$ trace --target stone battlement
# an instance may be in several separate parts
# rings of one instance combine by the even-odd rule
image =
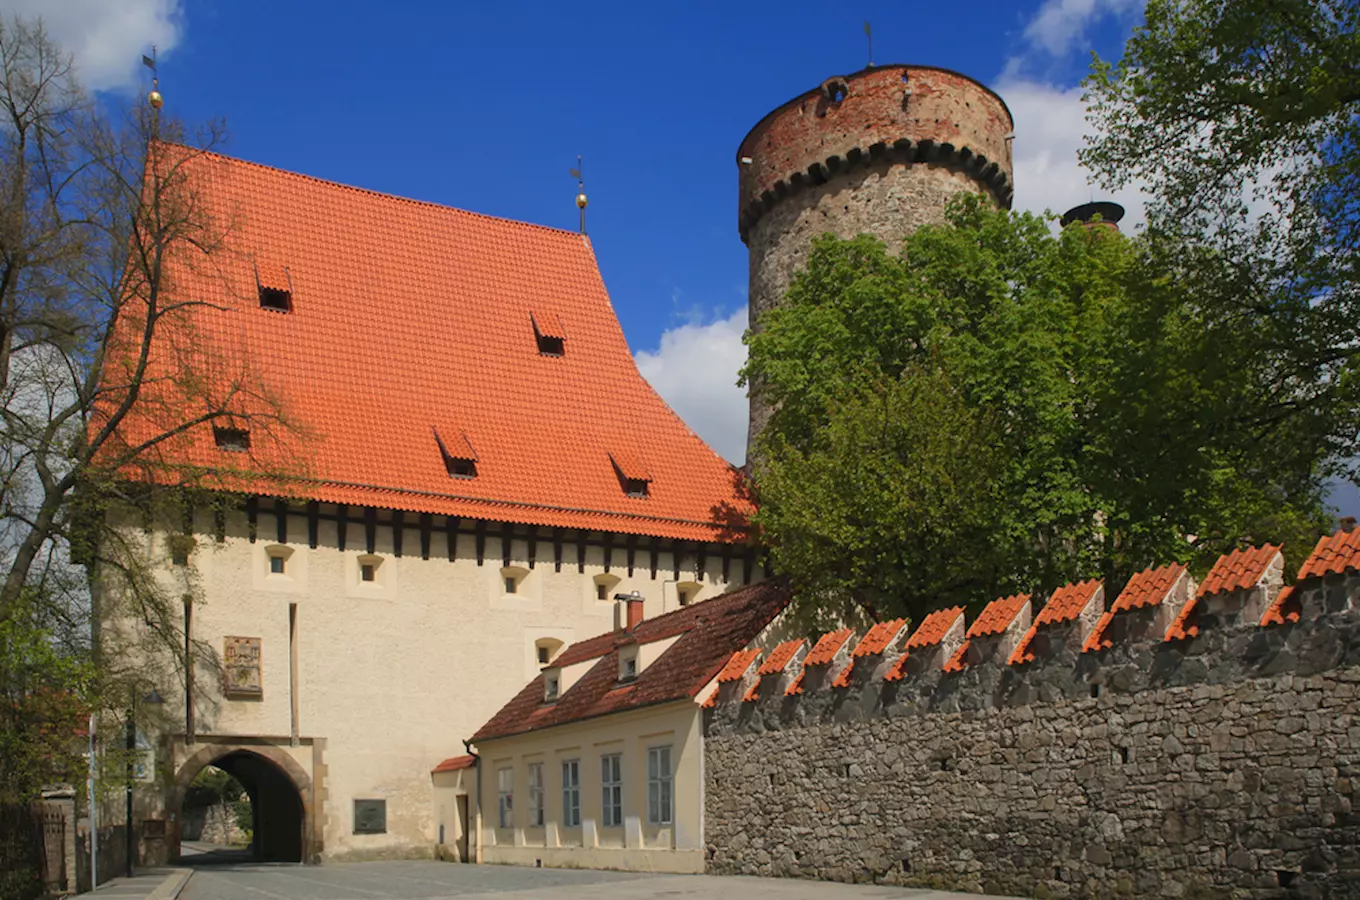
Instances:
[[[705,742],[705,835],[711,872],[861,881],[1041,897],[1360,898],[1360,816],[1353,811],[1360,770],[1360,531],[1323,538],[1291,587],[1284,586],[1280,548],[1262,547],[1228,554],[1198,586],[1180,565],[1140,572],[1107,608],[1098,581],[1066,585],[1032,616],[1032,597],[1020,594],[993,602],[966,628],[962,609],[937,610],[910,631],[901,621],[879,623],[862,636],[836,631],[811,645],[794,641],[737,661],[710,699]]]

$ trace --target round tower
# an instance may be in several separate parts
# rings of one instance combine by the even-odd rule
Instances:
[[[770,112],[744,137],[737,154],[739,174],[739,233],[749,249],[749,304],[752,327],[758,327],[758,316],[783,298],[794,273],[804,266],[813,238],[827,231],[845,239],[865,232],[881,238],[894,250],[918,225],[942,222],[947,201],[959,191],[981,193],[1009,209],[1013,192],[1011,146],[1013,120],[1002,98],[975,80],[950,70],[924,66],[887,65],[831,78]],[[751,385],[748,451],[771,411],[759,396],[759,385]]]

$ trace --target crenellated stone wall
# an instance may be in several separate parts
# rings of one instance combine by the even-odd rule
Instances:
[[[834,688],[830,678],[804,678],[802,693],[750,688],[754,679],[717,698],[706,723],[706,843],[709,872],[876,882],[1039,897],[1360,898],[1360,817],[1352,811],[1360,772],[1360,610],[1360,577],[1353,573],[1303,581],[1295,589],[1297,620],[1262,628],[1232,601],[1201,604],[1195,637],[1164,641],[1162,628],[1148,627],[1155,607],[1121,612],[1111,647],[1082,653],[1081,641],[1048,639],[1030,664],[1007,664],[1005,654],[990,654],[956,671],[945,671],[938,648],[879,656],[859,659],[846,688]]]

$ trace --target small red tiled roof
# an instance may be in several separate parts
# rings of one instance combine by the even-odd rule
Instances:
[[[1114,615],[1114,610],[1106,610],[1083,644],[1082,653],[1093,652],[1111,647],[1114,644],[1105,637],[1105,633]]]
[[[966,666],[965,659],[971,643],[969,640],[965,640],[951,658],[943,665],[943,670],[947,672],[961,672]]]
[[[717,677],[718,683],[724,683],[738,681],[745,675],[755,661],[760,655],[760,649],[750,649],[734,652]]]
[[[803,693],[802,684],[804,678],[805,670],[800,672],[785,691],[786,696],[798,695]]]
[[[993,600],[974,621],[967,633],[967,637],[971,638],[1003,633],[1007,629],[1026,603],[1031,599],[1029,594],[1019,594]]]
[[[175,301],[189,301],[165,325],[165,347],[153,347],[154,371],[174,366],[185,332],[213,367],[199,378],[250,376],[243,389],[234,380],[221,389],[243,398],[277,397],[294,432],[252,424],[249,453],[219,450],[209,423],[157,447],[158,460],[207,470],[205,485],[231,491],[512,523],[708,541],[731,539],[733,523],[750,511],[735,470],[685,425],[640,375],[604,285],[590,241],[583,234],[512,221],[338,184],[227,157],[167,144],[155,159],[176,163],[194,189],[195,212],[224,225],[226,245],[206,264],[186,250],[166,261]],[[448,443],[461,430],[476,452],[476,477],[452,478],[431,432],[434,425]],[[122,423],[119,446],[136,446],[163,428],[152,419],[184,398],[166,395]],[[108,378],[121,378],[136,353],[134,314],[110,344]],[[258,301],[257,283],[291,289],[291,313],[262,309]],[[650,483],[647,497],[628,496],[613,463]],[[537,332],[566,338],[563,356],[539,354]]]
[[[864,656],[882,654],[906,625],[906,620],[900,618],[877,623],[868,630],[852,652],[852,657],[856,658]]]
[[[927,615],[905,645],[906,650],[928,647],[940,643],[959,617],[964,614],[964,608],[959,606],[932,611]]]
[[[613,631],[568,646],[554,661],[554,668],[595,661],[554,703],[544,703],[544,675],[538,676],[475,733],[473,741],[484,741],[660,703],[693,698],[732,662],[733,655],[751,643],[789,602],[791,594],[787,581],[781,578],[744,587],[640,623],[632,633],[640,645],[677,636],[677,640],[627,685],[618,684],[618,652]]]
[[[1177,616],[1168,629],[1165,640],[1169,641],[1186,639],[1198,636],[1199,629],[1196,623],[1195,609],[1199,597],[1197,595],[1186,602]]]
[[[1186,567],[1178,562],[1160,567],[1143,570],[1133,575],[1110,608],[1113,613],[1149,606],[1161,604],[1180,578],[1186,571]]]
[[[898,681],[905,677],[905,672],[906,666],[910,657],[910,653],[904,652],[884,675],[884,680],[889,682]]]
[[[1034,625],[1039,626],[1070,621],[1076,618],[1083,612],[1102,584],[1098,579],[1066,584],[1055,591],[1043,608],[1034,618]]]
[[[758,671],[759,675],[763,676],[781,673],[794,658],[806,642],[802,638],[784,642],[775,647],[768,655]]]
[[[716,685],[701,705],[702,707],[707,709],[716,708],[718,698],[721,690]]]
[[[475,756],[468,755],[463,755],[447,759],[438,764],[431,772],[436,773],[462,770],[474,767],[477,761]]]
[[[831,663],[841,648],[854,634],[853,629],[846,628],[826,633],[822,635],[804,660],[804,665],[825,665]]]
[[[1235,550],[1220,557],[1211,569],[1196,594],[1196,598],[1254,587],[1266,573],[1273,561],[1280,552],[1280,546],[1266,544],[1260,547]]]
[[[1285,587],[1270,606],[1266,610],[1260,622],[1260,626],[1282,625],[1288,622],[1298,622],[1301,616],[1301,605],[1295,585]]]
[[[1298,580],[1334,574],[1341,574],[1347,571],[1360,570],[1360,529],[1353,529],[1349,531],[1339,531],[1331,535],[1320,538],[1313,551],[1298,572]]]
[[[851,686],[851,676],[855,666],[855,660],[852,658],[848,664],[844,667],[832,681],[832,687],[844,688]]]

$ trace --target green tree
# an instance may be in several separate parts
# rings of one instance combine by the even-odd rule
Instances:
[[[1326,403],[1297,406],[1273,392],[1281,370],[1293,372],[1295,396],[1322,375],[1302,365],[1309,351],[1295,342],[1272,347],[1223,312],[1218,287],[1201,303],[1213,255],[1187,246],[1126,238],[1108,229],[1070,228],[1055,236],[1044,218],[990,210],[976,197],[952,205],[947,226],[921,228],[895,256],[873,238],[820,239],[785,299],[748,338],[750,357],[743,377],[759,379],[778,407],[753,453],[759,524],[778,565],[804,586],[801,610],[809,623],[854,607],[870,618],[920,614],[950,603],[979,604],[1010,590],[1046,591],[1077,577],[1104,576],[1113,590],[1138,568],[1175,559],[1204,562],[1240,541],[1315,535],[1324,524],[1320,486],[1337,464],[1336,445],[1319,439],[1355,427],[1355,397],[1332,393]]]

